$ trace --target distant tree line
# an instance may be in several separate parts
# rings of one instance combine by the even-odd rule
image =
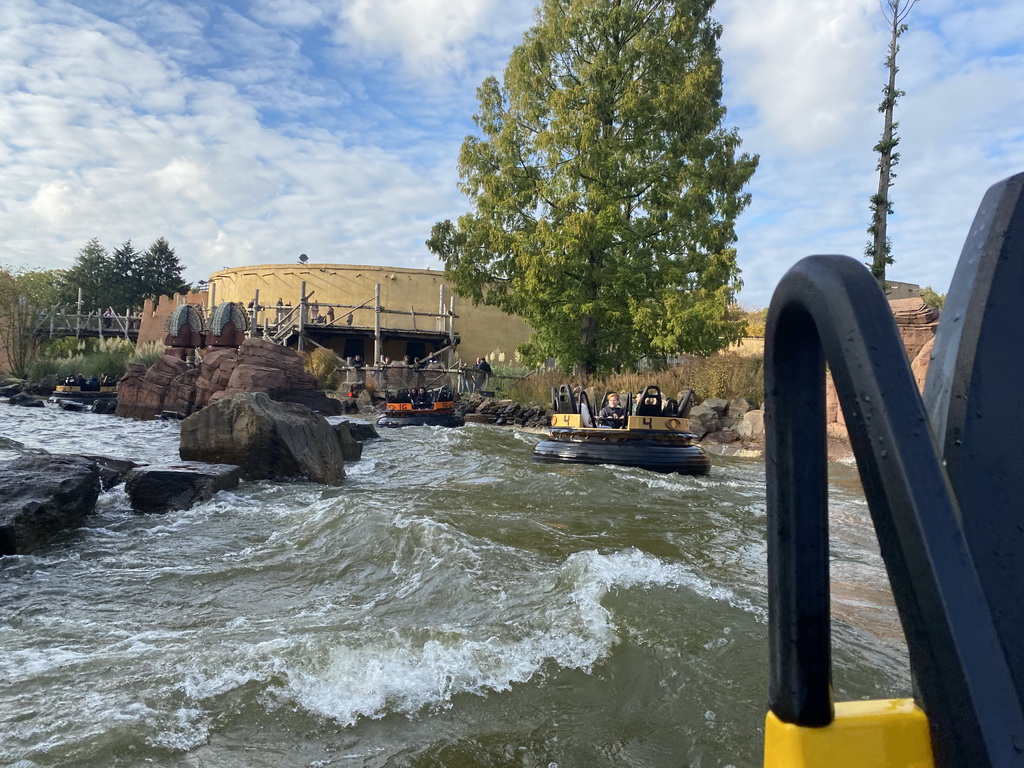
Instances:
[[[91,309],[112,307],[119,314],[130,308],[139,310],[145,300],[164,295],[187,292],[192,287],[182,279],[183,266],[168,241],[161,236],[144,251],[137,251],[129,239],[110,252],[94,237],[80,251],[73,266],[62,273],[56,282],[59,287],[58,301],[70,304],[76,304],[80,288],[85,308]]]
[[[24,378],[32,361],[42,352],[43,340],[34,333],[42,313],[58,307],[75,308],[81,291],[82,309],[86,314],[110,307],[119,315],[127,310],[140,310],[146,298],[188,292],[192,287],[182,279],[183,267],[173,249],[162,236],[145,251],[136,251],[129,239],[110,253],[95,237],[81,249],[72,268],[65,270],[25,270],[0,265],[0,368]]]

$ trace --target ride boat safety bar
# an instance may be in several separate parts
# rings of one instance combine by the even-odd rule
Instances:
[[[1024,766],[1024,599],[1024,445],[1020,402],[1024,370],[1019,333],[1019,309],[1024,288],[1024,173],[995,184],[985,195],[963,249],[940,320],[923,399],[918,391],[888,304],[871,274],[856,260],[841,256],[811,256],[797,263],[782,279],[770,303],[766,332],[766,454],[768,525],[770,708],[766,721],[764,765],[770,768],[892,768]],[[834,379],[866,497],[907,642],[914,685],[914,699],[834,703],[832,697],[825,403],[825,362]]]

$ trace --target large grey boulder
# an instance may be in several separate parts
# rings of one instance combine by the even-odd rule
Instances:
[[[94,509],[100,490],[100,471],[95,462],[80,456],[58,455],[22,456],[0,466],[0,555],[25,554],[37,549],[62,531],[79,526]]]
[[[690,411],[688,417],[691,432],[701,437],[711,432],[714,432],[721,428],[721,421],[720,414],[714,404],[710,405],[706,402],[695,406]]]
[[[218,464],[233,464],[241,467],[244,479],[265,479],[303,476],[315,482],[339,486],[344,478],[344,458],[339,438],[325,418],[301,404],[276,402],[265,393],[240,393],[219,399],[182,421],[179,454],[182,459]]]
[[[82,454],[83,458],[93,462],[97,465],[100,475],[101,489],[105,491],[111,489],[122,482],[129,471],[140,465],[134,461],[99,455]]]
[[[11,405],[26,407],[45,407],[43,400],[25,392],[19,392],[9,398],[8,403]]]
[[[380,438],[380,435],[371,422],[360,419],[349,419],[339,416],[329,416],[327,419],[329,423],[337,429],[338,425],[343,423],[347,423],[349,433],[354,440],[362,442],[367,440]]]
[[[361,460],[363,444],[361,441],[355,439],[351,429],[352,423],[348,421],[341,421],[332,425],[341,446],[344,459],[348,462]]]
[[[181,462],[173,464],[140,466],[129,471],[125,481],[125,488],[134,511],[142,513],[163,513],[173,510],[187,510],[195,504],[209,500],[217,491],[236,488],[241,478],[242,471],[240,466],[219,464],[208,464],[197,462]]]
[[[744,414],[743,418],[736,426],[736,430],[742,439],[759,441],[764,439],[765,434],[764,425],[764,410],[752,410]]]

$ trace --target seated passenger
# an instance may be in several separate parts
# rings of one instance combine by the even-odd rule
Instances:
[[[615,428],[621,428],[625,422],[625,412],[620,403],[620,399],[617,393],[612,392],[607,395],[607,403],[600,411],[598,415],[598,421],[600,425]]]
[[[414,403],[414,408],[425,409],[431,409],[433,406],[433,402],[432,398],[425,388],[421,387],[418,391]]]

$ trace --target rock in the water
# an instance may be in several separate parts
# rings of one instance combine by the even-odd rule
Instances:
[[[375,439],[380,437],[373,424],[370,422],[359,419],[347,419],[340,417],[329,417],[328,421],[334,426],[342,423],[347,422],[349,426],[349,431],[353,439],[361,442],[370,439]]]
[[[742,420],[736,425],[736,429],[741,438],[747,440],[763,440],[764,436],[764,410],[753,410],[745,413]]]
[[[711,432],[718,430],[721,426],[719,413],[715,407],[703,403],[695,406],[691,409],[688,417],[690,431],[700,437]]]
[[[264,479],[303,476],[313,481],[331,485],[340,485],[344,477],[344,457],[339,439],[327,420],[301,404],[275,402],[265,393],[242,393],[219,399],[182,421],[179,453],[182,459],[241,465],[244,479]]]
[[[94,401],[90,409],[92,413],[108,415],[116,413],[117,403],[117,399],[113,398],[102,398]]]
[[[83,402],[64,399],[57,399],[56,404],[60,409],[73,412],[87,412],[90,406]]]
[[[52,374],[48,374],[37,382],[28,382],[23,386],[23,391],[45,398],[50,396],[56,388],[57,384],[56,377]]]
[[[23,456],[0,466],[0,555],[22,554],[35,550],[64,530],[79,526],[94,509],[100,490],[100,472],[96,463],[83,457],[63,455]]]
[[[98,466],[102,490],[108,490],[114,487],[124,480],[126,474],[132,469],[141,465],[133,461],[100,455],[93,455],[83,454],[83,458],[93,462]]]
[[[26,407],[45,407],[43,400],[25,392],[19,392],[9,398],[8,402],[10,405],[14,405]]]
[[[142,513],[163,513],[173,510],[186,510],[198,503],[209,500],[217,491],[236,488],[242,475],[241,467],[233,465],[209,464],[198,462],[180,462],[174,464],[136,467],[128,472],[125,482],[125,488],[134,511]]]
[[[357,461],[361,458],[363,443],[355,439],[351,432],[351,422],[346,421],[342,421],[332,426],[338,438],[345,461]]]

